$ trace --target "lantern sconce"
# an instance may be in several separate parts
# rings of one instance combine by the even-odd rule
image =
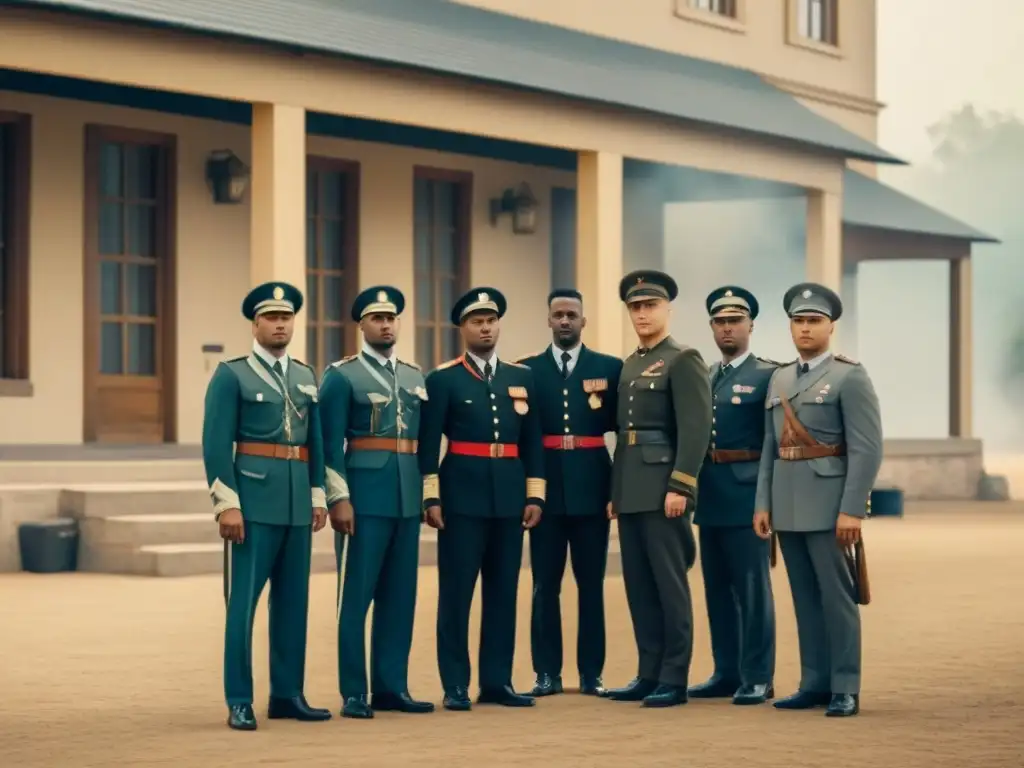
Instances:
[[[226,149],[213,151],[207,159],[206,168],[206,181],[211,191],[214,203],[219,204],[236,204],[242,201],[250,179],[250,168],[231,151]]]
[[[505,190],[500,198],[490,199],[490,218],[492,226],[496,226],[500,216],[504,214],[511,214],[512,222],[512,230],[514,234],[533,234],[536,230],[538,206],[538,202],[529,186],[524,182],[515,189],[510,188]]]

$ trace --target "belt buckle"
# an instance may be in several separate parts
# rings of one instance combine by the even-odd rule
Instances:
[[[576,448],[575,435],[562,435],[562,449],[571,451]]]
[[[635,446],[637,443],[637,432],[634,430],[627,430],[627,446]]]
[[[300,455],[300,446],[292,445],[287,445],[286,448],[286,454],[285,458],[289,460],[295,460],[299,459]]]
[[[504,444],[500,443],[490,443],[490,458],[502,458],[504,455]]]

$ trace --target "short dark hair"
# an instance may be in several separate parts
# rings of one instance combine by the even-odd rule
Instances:
[[[553,289],[548,296],[548,305],[550,306],[553,301],[559,298],[566,298],[578,300],[582,304],[583,299],[581,293],[575,289]]]

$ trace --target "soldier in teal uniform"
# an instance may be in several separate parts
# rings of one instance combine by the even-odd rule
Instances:
[[[830,351],[831,335],[843,309],[839,296],[823,285],[802,282],[786,292],[783,304],[790,318],[791,332],[799,356],[796,361],[778,369],[771,380],[766,408],[765,431],[756,496],[754,528],[765,541],[776,531],[786,566],[797,620],[801,667],[799,691],[774,703],[778,709],[795,710],[825,706],[828,717],[848,717],[859,712],[861,676],[861,625],[856,582],[843,550],[858,542],[870,495],[882,461],[883,440],[879,402],[869,376],[861,364]]]
[[[506,298],[494,288],[474,288],[456,301],[450,319],[459,327],[467,350],[463,356],[441,365],[426,377],[427,398],[421,416],[419,455],[426,522],[438,530],[438,570],[437,653],[446,709],[457,711],[470,710],[470,666],[468,632],[471,605],[478,576],[482,582],[482,611],[478,678],[480,686],[478,702],[517,707],[533,706],[535,698],[515,692],[511,678],[515,647],[517,595],[522,556],[523,532],[539,523],[545,496],[543,447],[534,376],[528,367],[498,359],[495,353],[500,321],[506,310]],[[447,436],[447,453],[441,462],[441,435]]]
[[[252,290],[242,303],[242,313],[253,324],[253,353],[218,364],[206,393],[202,443],[205,469],[216,514],[227,549],[225,563],[227,610],[224,663],[225,696],[229,710],[228,725],[237,730],[254,730],[258,726],[252,707],[252,634],[254,613],[264,586],[269,579],[270,687],[269,717],[314,721],[329,720],[330,711],[310,707],[303,695],[312,532],[322,530],[327,520],[324,481],[324,462],[316,377],[311,367],[287,354],[296,316],[304,303],[300,290],[285,283],[266,283]]]
[[[364,342],[361,353],[331,364],[324,373],[319,396],[325,449],[327,494],[331,524],[336,531],[340,592],[338,635],[339,684],[343,702],[343,717],[372,719],[374,710],[425,713],[433,711],[434,704],[413,699],[408,692],[408,665],[412,639],[416,599],[422,495],[422,480],[416,458],[421,406],[427,397],[424,378],[417,365],[398,359],[394,352],[399,329],[398,319],[405,306],[404,294],[392,286],[376,286],[363,291],[354,302],[350,317],[361,326]],[[373,701],[367,701],[365,626],[370,603],[374,605],[371,647]],[[342,558],[346,536],[348,540],[347,562]]]
[[[537,677],[533,696],[544,696],[562,692],[562,636],[560,594],[568,552],[578,589],[577,659],[581,694],[596,695],[603,691],[601,676],[605,660],[604,582],[610,525],[605,511],[610,497],[611,461],[603,435],[614,430],[621,359],[593,351],[580,342],[585,323],[581,293],[573,289],[552,291],[548,299],[548,322],[554,342],[537,355],[519,360],[533,371],[537,388],[537,404],[544,436],[546,499],[543,521],[530,531],[530,557],[534,583],[531,624],[532,660]]]
[[[753,322],[759,314],[759,303],[750,292],[738,286],[723,286],[709,293],[706,304],[714,339],[723,359],[711,366],[713,424],[709,449],[698,480],[700,500],[693,520],[699,528],[700,553],[715,670],[709,681],[689,688],[690,698],[731,697],[734,704],[759,704],[774,696],[772,684],[775,664],[775,615],[769,563],[769,543],[757,536],[751,528],[761,448],[764,441],[764,406],[770,379],[779,364],[753,355],[749,348]]]

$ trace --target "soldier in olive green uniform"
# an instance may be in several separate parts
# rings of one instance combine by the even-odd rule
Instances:
[[[548,320],[554,343],[539,354],[519,361],[532,369],[537,383],[538,406],[544,437],[547,490],[544,518],[530,533],[530,557],[534,583],[531,622],[531,649],[537,680],[532,693],[538,697],[562,692],[562,636],[560,595],[568,551],[578,589],[577,659],[581,693],[594,696],[603,690],[601,675],[605,660],[604,580],[609,536],[606,508],[610,496],[611,462],[603,435],[614,430],[618,386],[622,360],[591,350],[580,342],[585,323],[581,295],[575,290],[554,290],[549,296]]]
[[[452,323],[459,326],[467,349],[465,355],[438,367],[426,377],[427,400],[422,411],[419,452],[427,524],[438,529],[438,573],[437,656],[447,710],[469,711],[470,666],[468,636],[470,610],[478,575],[483,583],[479,669],[480,701],[516,707],[532,706],[535,698],[516,693],[511,680],[515,643],[517,592],[522,559],[523,531],[539,522],[545,495],[543,447],[534,377],[528,367],[499,360],[495,354],[500,318],[507,308],[504,296],[493,288],[475,288],[459,299],[452,308]],[[444,461],[439,460],[442,434],[449,440]]]
[[[327,495],[332,526],[336,531],[340,592],[338,635],[339,682],[345,717],[372,718],[374,709],[423,714],[434,710],[434,704],[413,699],[408,693],[408,664],[412,640],[417,585],[422,486],[416,455],[421,405],[427,398],[424,379],[418,367],[394,356],[398,318],[404,308],[405,298],[397,288],[379,285],[362,292],[353,303],[351,317],[359,324],[365,338],[361,353],[334,363],[325,371],[319,395],[325,448]],[[374,606],[372,636],[372,703],[367,701],[365,637],[366,616],[372,601]],[[348,536],[348,556],[343,568],[344,537]]]
[[[852,716],[858,713],[861,678],[861,629],[857,584],[843,550],[859,541],[861,525],[882,460],[883,442],[879,402],[870,378],[861,364],[830,352],[831,334],[843,311],[839,296],[823,285],[804,282],[790,289],[783,299],[800,359],[778,369],[772,378],[766,404],[765,432],[756,497],[754,528],[764,540],[777,532],[791,588],[798,627],[801,666],[799,692],[775,702],[777,709],[806,709],[827,705],[826,715],[834,717]]]
[[[690,519],[697,497],[697,479],[711,435],[711,396],[708,369],[697,350],[678,344],[669,334],[670,303],[679,293],[674,279],[659,271],[638,271],[626,276],[620,284],[620,296],[627,306],[641,346],[624,361],[619,390],[617,435],[610,514],[617,517],[624,579],[639,655],[638,676],[624,688],[609,690],[606,695],[616,701],[643,701],[644,706],[665,707],[685,703],[693,643],[693,615],[688,573],[696,559],[696,547]]]
[[[225,637],[224,682],[231,729],[254,730],[251,644],[254,613],[265,583],[269,580],[270,671],[271,693],[268,717],[304,720],[328,720],[329,710],[310,708],[303,695],[312,532],[320,530],[326,523],[323,450],[315,373],[308,365],[287,355],[296,313],[302,308],[302,292],[286,283],[266,283],[250,291],[242,305],[243,315],[253,323],[253,353],[221,363],[212,377],[206,394],[202,444],[207,479],[226,548],[225,569],[227,620]]]

